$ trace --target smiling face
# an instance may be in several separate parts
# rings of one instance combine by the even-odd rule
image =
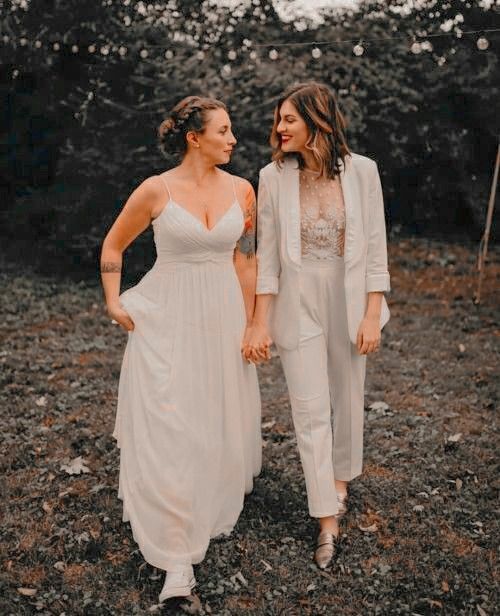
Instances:
[[[237,142],[232,131],[231,122],[228,113],[222,108],[210,110],[205,112],[205,119],[203,130],[199,132],[190,131],[187,135],[187,139],[189,144],[193,150],[199,152],[209,163],[214,165],[225,164],[229,162],[231,157],[232,151]]]
[[[297,152],[301,153],[305,151],[310,134],[306,123],[293,103],[287,98],[282,104],[278,112],[278,123],[276,129],[279,136],[281,149],[284,152]]]

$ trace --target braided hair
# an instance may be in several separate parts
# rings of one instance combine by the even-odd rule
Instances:
[[[170,114],[160,125],[158,129],[159,144],[162,152],[166,155],[172,153],[179,155],[182,159],[187,150],[186,134],[191,131],[202,133],[205,127],[207,120],[207,112],[212,110],[219,109],[227,110],[225,104],[214,98],[195,96],[188,96],[183,99],[174,106],[170,112]]]

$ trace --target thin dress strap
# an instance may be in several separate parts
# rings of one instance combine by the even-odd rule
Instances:
[[[165,175],[159,175],[160,178],[163,182],[166,188],[168,195],[169,200],[171,200],[172,199],[171,194],[168,183],[164,176]]]
[[[236,191],[234,176],[232,174],[231,176],[232,184],[234,197],[235,201],[237,201],[239,202]]]

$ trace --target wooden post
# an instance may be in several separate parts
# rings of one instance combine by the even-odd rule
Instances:
[[[487,213],[486,222],[484,233],[480,243],[478,261],[478,268],[479,274],[477,292],[474,301],[475,304],[479,304],[481,300],[481,294],[483,277],[488,248],[488,244],[493,215],[500,164],[500,140],[499,140],[496,160],[490,194]]]

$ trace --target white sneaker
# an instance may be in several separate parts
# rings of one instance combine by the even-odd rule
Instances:
[[[159,601],[160,603],[172,597],[185,597],[191,595],[192,589],[195,587],[196,583],[192,565],[186,565],[177,567],[168,571],[167,571],[163,588],[159,596]]]

